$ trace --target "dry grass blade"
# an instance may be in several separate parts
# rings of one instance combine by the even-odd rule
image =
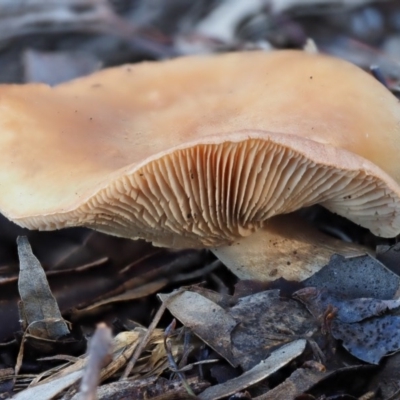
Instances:
[[[59,367],[54,368],[52,374],[44,379],[40,382],[34,380],[34,385],[21,393],[22,399],[36,398],[28,396],[36,396],[42,400],[51,399],[46,393],[58,393],[57,388],[62,387],[62,391],[71,386],[70,393],[74,394],[77,381],[82,377],[84,368],[90,369],[88,357],[73,360],[62,369]],[[103,368],[101,369],[99,381],[102,382],[118,374],[125,366],[147,331],[142,328],[138,328],[133,331],[125,331],[116,336],[113,341],[113,360]],[[165,351],[159,351],[164,348],[163,343],[163,334],[161,329],[155,329],[150,337],[144,351],[151,351],[151,356],[140,359],[138,365],[131,371],[135,374],[135,378],[144,377],[156,378],[169,367]],[[177,345],[172,352],[174,356],[178,355],[180,349]],[[72,399],[81,399],[80,394],[76,393]],[[205,389],[202,383],[201,388]]]
[[[148,342],[153,332],[161,318],[169,303],[169,300],[173,298],[176,295],[181,293],[184,289],[182,288],[171,294],[167,300],[163,302],[153,319],[152,323],[150,325],[146,334],[139,345],[135,350],[133,354],[131,359],[127,365],[125,370],[121,378],[122,379],[126,379],[132,371],[135,365],[141,354]]]

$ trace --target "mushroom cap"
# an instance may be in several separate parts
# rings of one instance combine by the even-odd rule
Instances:
[[[175,247],[209,247],[227,244],[239,237],[248,235],[272,216],[319,203],[382,236],[391,237],[400,233],[400,108],[397,99],[376,80],[352,64],[327,56],[297,51],[279,51],[271,53],[252,52],[207,56],[184,57],[165,62],[148,62],[108,69],[52,88],[43,84],[0,85],[0,211],[22,226],[32,229],[56,229],[69,226],[86,226],[119,236],[148,239],[160,245]]]

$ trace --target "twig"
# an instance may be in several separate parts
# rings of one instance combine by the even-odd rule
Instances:
[[[98,325],[89,345],[89,357],[81,383],[80,387],[79,398],[81,400],[93,400],[97,399],[97,389],[100,379],[100,372],[103,366],[111,361],[112,338],[111,331],[104,323],[98,324]]]
[[[172,353],[171,346],[171,342],[168,340],[172,333],[175,329],[176,325],[176,318],[171,323],[166,329],[164,333],[164,345],[169,363],[171,371],[177,374],[186,390],[188,394],[193,397],[196,397],[194,393],[185,378],[184,374],[179,369],[176,363]]]
[[[119,380],[125,379],[128,377],[135,365],[148,342],[153,332],[161,318],[168,305],[169,301],[178,294],[182,293],[185,289],[181,288],[169,296],[168,300],[163,302],[160,307],[153,319],[145,335],[140,343],[136,348],[130,360],[127,365],[123,374]]]

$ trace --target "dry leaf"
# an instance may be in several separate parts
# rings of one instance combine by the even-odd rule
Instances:
[[[163,302],[168,301],[167,307],[172,314],[194,333],[235,367],[239,365],[246,370],[251,368],[267,357],[273,348],[287,343],[301,337],[310,337],[319,327],[303,307],[295,301],[288,299],[280,299],[278,290],[265,291],[241,298],[233,307],[224,306],[209,299],[209,291],[204,290],[204,297],[200,288],[196,288],[197,293],[190,291],[185,291],[179,294],[167,295],[163,294],[159,296]]]
[[[263,380],[302,354],[306,345],[306,340],[298,340],[281,347],[273,352],[268,358],[262,361],[251,369],[240,376],[232,379],[222,384],[213,386],[207,389],[198,396],[200,400],[216,400],[233,394],[239,391],[247,388]]]
[[[333,255],[328,264],[322,269],[304,282],[305,285],[311,287],[325,288],[334,293],[341,294],[354,298],[365,297],[371,297],[379,299],[392,299],[400,286],[400,277],[392,272],[376,259],[368,255],[351,258],[345,258],[339,255]]]
[[[400,306],[400,299],[392,300],[382,300],[370,298],[347,299],[324,290],[313,288],[304,288],[292,295],[305,304],[312,315],[328,328],[333,337],[342,341],[343,346],[354,356],[363,361],[377,365],[383,357],[400,350],[400,317],[392,315],[381,315]]]
[[[21,305],[23,324],[31,335],[41,338],[48,339],[56,339],[67,335],[70,333],[67,325],[62,316],[57,303],[52,293],[47,280],[46,275],[38,259],[33,255],[32,250],[26,237],[19,237],[17,240],[20,263],[20,271],[18,283],[19,292],[21,297]]]

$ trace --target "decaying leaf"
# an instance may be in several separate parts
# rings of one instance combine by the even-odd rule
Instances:
[[[304,309],[297,304],[293,300],[280,298],[278,290],[270,290],[241,298],[229,311],[232,317],[237,321],[237,325],[231,334],[232,350],[236,361],[246,370],[252,367],[268,355],[272,349],[292,341],[297,338],[310,338],[317,331],[317,327],[312,319],[308,318]]]
[[[392,316],[382,316],[384,317],[375,318],[357,323],[344,323],[337,321],[333,321],[331,330],[333,337],[341,340],[344,347],[353,355],[359,359],[377,365],[384,356],[391,354],[400,350],[400,317]]]
[[[276,350],[266,359],[262,361],[251,369],[247,371],[239,377],[230,380],[222,384],[213,386],[201,393],[198,397],[202,400],[216,400],[233,394],[257,383],[266,378],[302,354],[306,345],[306,340],[298,340],[285,345]]]
[[[170,299],[170,295],[159,294],[159,298],[164,302],[168,300],[167,307],[172,314],[215,350],[222,355],[234,366],[238,365],[232,353],[230,335],[232,331],[237,324],[236,320],[222,307],[200,294],[189,291],[185,291],[176,295]]]
[[[301,337],[309,337],[318,329],[315,321],[309,318],[305,309],[295,301],[288,299],[280,299],[278,290],[274,290],[262,292],[241,298],[236,304],[230,307],[226,305],[226,297],[224,298],[225,306],[221,305],[214,296],[213,301],[208,298],[209,292],[196,288],[197,292],[185,291],[172,297],[164,294],[159,296],[163,302],[169,301],[167,307],[172,314],[229,362],[233,366],[241,366],[246,370],[250,369],[267,357],[273,349]]]
[[[322,269],[306,280],[304,284],[310,287],[326,288],[331,292],[348,296],[353,298],[368,297],[379,299],[392,299],[400,286],[400,277],[391,271],[376,259],[368,255],[360,256],[352,258],[345,258],[339,255],[333,255],[328,264]]]
[[[382,300],[370,298],[347,299],[322,289],[306,288],[297,292],[292,296],[305,304],[311,314],[325,326],[329,326],[329,330],[334,338],[342,341],[343,346],[354,356],[361,360],[374,364],[378,364],[382,357],[400,350],[400,317],[392,315],[381,315],[400,306],[400,299],[390,300]]]
[[[335,318],[345,323],[350,323],[359,322],[368,318],[381,315],[385,312],[400,307],[400,299],[390,300],[383,300],[371,298],[348,298],[334,294],[324,289],[318,289],[310,287],[298,291],[292,296],[304,303],[308,309],[316,318],[321,319],[328,307],[334,307]]]
[[[39,261],[33,254],[29,243],[26,237],[19,237],[17,240],[20,263],[20,271],[18,283],[19,292],[21,297],[21,308],[23,325],[32,336],[47,339],[56,339],[68,335],[69,331],[67,324],[63,319],[57,303],[49,287],[45,273]]]

